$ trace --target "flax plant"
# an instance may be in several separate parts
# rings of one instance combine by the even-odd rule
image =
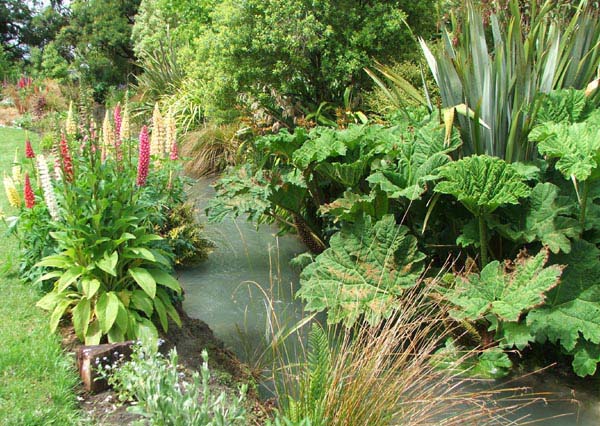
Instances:
[[[469,0],[460,19],[453,17],[453,33],[445,30],[442,35],[443,49],[440,53],[434,53],[421,38],[420,43],[430,69],[439,88],[443,107],[448,108],[464,104],[475,112],[473,117],[457,116],[464,142],[463,155],[486,154],[504,158],[507,162],[532,160],[536,153],[535,146],[526,142],[535,114],[535,101],[538,93],[547,93],[554,89],[574,87],[581,90],[592,80],[600,62],[600,23],[597,10],[593,10],[587,0],[581,1],[571,17],[561,22],[551,15],[557,2],[546,0],[539,6],[532,1],[528,17],[522,16],[518,0],[509,0],[510,15],[505,20],[491,14],[489,28],[485,25],[481,11]],[[492,35],[491,44],[486,36],[490,31]]]

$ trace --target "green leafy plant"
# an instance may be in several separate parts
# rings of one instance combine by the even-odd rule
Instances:
[[[439,193],[454,195],[474,216],[478,222],[479,239],[480,243],[481,265],[485,266],[488,262],[487,232],[486,219],[499,207],[506,204],[518,204],[520,198],[527,197],[530,193],[529,187],[524,183],[523,179],[511,165],[500,159],[487,156],[471,156],[458,161],[449,163],[440,169],[438,174],[442,180],[437,183],[434,190]]]
[[[327,334],[319,325],[313,323],[308,336],[308,351],[306,359],[307,365],[300,373],[302,376],[299,380],[298,395],[289,395],[283,402],[282,412],[286,413],[285,417],[277,417],[282,424],[321,426],[326,426],[325,411],[325,405],[326,393],[330,385],[332,365],[332,355]]]
[[[112,366],[101,366],[100,371],[117,393],[121,401],[137,401],[127,410],[146,419],[139,424],[150,424],[156,426],[185,426],[189,425],[206,426],[230,426],[246,424],[246,411],[243,405],[247,388],[243,385],[237,398],[230,397],[223,392],[216,395],[210,387],[211,375],[208,365],[208,354],[205,349],[201,354],[203,362],[199,373],[195,372],[188,378],[178,363],[178,356],[175,348],[170,351],[167,358],[158,351],[156,345],[145,344],[135,346],[130,361]]]
[[[388,215],[374,224],[369,216],[351,225],[343,226],[340,232],[335,234],[330,241],[330,247],[317,257],[314,262],[308,265],[301,274],[301,287],[297,295],[307,301],[306,309],[310,311],[328,311],[328,324],[342,322],[347,326],[351,326],[364,316],[365,321],[373,325],[390,316],[399,298],[405,290],[416,285],[423,270],[424,255],[418,251],[416,238],[408,234],[408,228],[397,226],[393,215]]]
[[[330,219],[321,215],[321,207],[338,199],[348,188],[362,194],[361,187],[368,187],[366,181],[371,163],[374,159],[382,156],[396,142],[402,129],[375,125],[351,125],[346,129],[340,130],[318,127],[307,133],[306,129],[296,128],[293,135],[284,129],[277,134],[259,138],[255,143],[255,157],[250,163],[232,170],[216,185],[217,197],[208,205],[209,220],[217,221],[229,214],[248,214],[248,218],[260,222],[278,222],[284,231],[295,230],[314,253],[322,252],[334,226]]]
[[[454,132],[449,140],[445,141],[445,127],[436,122],[435,117],[416,130],[404,140],[391,150],[386,152],[386,156],[377,164],[372,167],[375,172],[368,177],[367,181],[372,185],[377,187],[386,194],[389,199],[395,199],[402,197],[412,201],[420,199],[430,183],[438,178],[438,172],[441,167],[451,161],[449,154],[458,149],[461,143],[458,133]]]

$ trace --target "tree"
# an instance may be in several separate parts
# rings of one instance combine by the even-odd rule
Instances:
[[[130,74],[137,71],[131,38],[131,30],[140,0],[76,0],[71,3],[69,25],[63,27],[57,37],[57,45],[68,46],[70,59],[78,70],[83,83],[93,86],[98,100],[102,98],[108,86],[126,83]]]
[[[324,101],[341,104],[344,90],[351,85],[358,89],[371,86],[370,78],[362,71],[364,67],[371,64],[373,59],[385,61],[413,56],[417,50],[405,20],[417,22],[419,17],[426,18],[419,29],[431,32],[435,27],[435,20],[422,4],[435,2],[421,2],[415,7],[414,2],[393,0],[378,1],[335,0],[319,2],[300,0],[292,2],[284,0],[250,0],[242,2],[226,0],[217,6],[211,16],[211,23],[196,41],[196,47],[199,77],[209,75],[224,83],[229,91],[260,92],[265,87],[294,98],[307,108],[316,108]]]
[[[0,2],[0,41],[7,57],[13,60],[18,60],[23,58],[27,52],[27,39],[31,36],[30,25],[32,19],[33,11],[31,6],[21,0],[4,0]]]

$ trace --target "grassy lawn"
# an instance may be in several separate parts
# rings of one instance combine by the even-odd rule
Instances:
[[[34,306],[40,296],[35,290],[19,282],[17,274],[17,243],[14,237],[5,237],[5,225],[0,222],[0,234],[3,238],[0,247],[0,347],[0,425],[30,426],[35,425],[66,425],[79,424],[81,415],[78,409],[74,388],[78,381],[72,358],[62,351],[58,336],[50,334],[48,328],[48,315]],[[17,129],[0,128],[0,173],[10,173],[16,147],[23,156],[25,132]],[[15,212],[7,203],[4,188],[0,196],[0,209],[9,216]]]

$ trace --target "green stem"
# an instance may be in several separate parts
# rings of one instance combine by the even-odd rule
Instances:
[[[486,227],[483,215],[478,216],[479,225],[480,247],[480,252],[481,268],[485,267],[488,263],[487,248],[487,238]]]
[[[581,233],[583,233],[585,224],[587,204],[589,191],[590,186],[588,181],[585,181],[584,184],[583,193],[582,197],[580,201],[580,216],[579,220],[581,228]]]

